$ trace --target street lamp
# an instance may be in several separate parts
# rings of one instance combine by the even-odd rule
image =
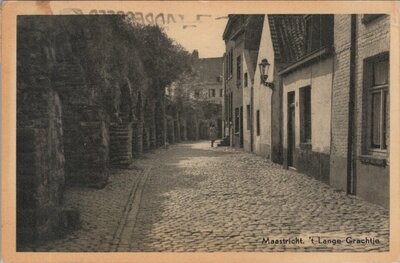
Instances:
[[[274,86],[272,82],[267,82],[268,76],[268,72],[270,65],[270,64],[266,58],[262,59],[261,63],[259,63],[259,67],[260,73],[261,83],[270,88],[273,89],[273,85]]]

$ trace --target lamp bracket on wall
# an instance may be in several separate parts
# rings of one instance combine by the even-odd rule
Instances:
[[[264,58],[259,64],[260,76],[261,80],[261,84],[265,85],[265,86],[270,88],[272,89],[274,88],[274,84],[272,82],[268,82],[268,73],[270,65],[270,64],[266,58]]]

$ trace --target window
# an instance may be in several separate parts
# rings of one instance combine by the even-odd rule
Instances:
[[[362,17],[362,22],[363,24],[367,24],[372,21],[380,17],[381,16],[385,15],[383,14],[364,14]]]
[[[241,58],[240,54],[237,58],[236,63],[237,64],[236,67],[237,73],[236,71],[237,77],[237,88],[241,87],[241,80],[242,82],[241,73],[242,75],[241,70]]]
[[[247,87],[248,85],[248,75],[247,71],[244,75],[244,87]]]
[[[240,119],[239,112],[239,108],[235,108],[235,132],[239,132]]]
[[[233,49],[231,48],[227,53],[225,59],[226,57],[226,62],[225,60],[226,66],[225,68],[226,72],[226,80],[230,79],[232,77],[233,69]]]
[[[389,80],[388,76],[389,68],[389,64],[386,58],[381,58],[372,62],[369,67],[371,75],[371,84],[368,91],[369,101],[368,109],[369,111],[369,148],[372,150],[386,150],[388,146],[388,137],[389,103],[388,84]]]
[[[233,50],[231,47],[230,54],[230,77],[232,77],[233,73]]]
[[[327,46],[332,44],[333,38],[333,15],[307,15],[305,18],[306,42],[306,50],[308,54],[319,49]]]
[[[215,97],[215,89],[209,89],[209,97]]]
[[[224,75],[224,79],[227,80],[228,78],[228,54],[225,54],[225,57],[223,65]]]
[[[220,89],[220,97],[223,97],[223,89]]]
[[[250,105],[247,105],[247,130],[250,130],[251,128],[251,109]]]
[[[308,86],[300,89],[300,115],[301,127],[300,131],[301,141],[303,143],[311,143],[311,136],[312,132],[311,125],[311,88],[312,87]]]
[[[226,80],[230,79],[232,77],[233,69],[233,50],[232,48],[227,52],[226,57],[226,62],[225,60],[226,66],[225,65],[226,74]]]
[[[256,120],[257,128],[256,133],[257,131],[257,136],[261,135],[260,134],[260,112],[261,111],[257,110],[256,115]]]
[[[229,112],[230,110],[229,119],[229,120],[231,124],[233,117],[233,107],[232,103],[233,99],[233,95],[232,91],[229,95]]]

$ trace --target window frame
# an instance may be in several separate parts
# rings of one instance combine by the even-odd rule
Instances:
[[[209,89],[209,97],[211,98],[215,98],[215,94],[216,95],[215,89]]]
[[[307,85],[307,86],[302,87],[299,89],[300,111],[300,143],[302,144],[306,144],[311,145],[312,143],[312,90],[311,85]],[[305,97],[307,89],[309,92],[309,112],[306,112]],[[310,126],[306,128],[306,124],[307,126],[309,125]],[[307,114],[308,116],[305,115]],[[309,120],[308,122],[306,121]]]
[[[365,114],[365,120],[366,122],[363,152],[366,154],[381,157],[387,157],[389,152],[390,142],[390,99],[389,86],[390,88],[390,69],[389,56],[388,51],[371,57],[364,60],[364,93],[366,97]],[[373,115],[374,111],[373,106],[373,95],[378,93],[380,94],[379,125],[379,147],[375,146],[373,140],[374,131],[373,130]],[[387,83],[375,85],[374,80],[375,76],[374,65],[380,62],[387,62]]]
[[[239,133],[240,129],[240,108],[238,107],[236,108],[235,109],[235,124],[234,129],[235,133]]]
[[[251,130],[251,120],[252,116],[251,111],[251,105],[249,104],[246,105],[247,125],[247,130]]]
[[[240,88],[242,85],[242,56],[240,55],[239,54],[236,58],[236,82],[237,88]]]
[[[306,54],[310,54],[317,51],[332,45],[333,43],[333,37],[334,29],[333,31],[334,23],[334,19],[333,15],[329,14],[311,14],[309,15],[305,15],[304,19],[305,21],[305,48]]]
[[[229,48],[231,49],[228,52],[228,79],[229,81],[232,77],[233,75],[233,48]]]

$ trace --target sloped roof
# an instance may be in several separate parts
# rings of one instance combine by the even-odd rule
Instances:
[[[198,72],[199,76],[199,80],[202,82],[209,82],[207,83],[213,82],[218,83],[217,78],[218,76],[222,76],[222,69],[223,57],[215,57],[213,58],[202,58],[195,61],[195,70]]]
[[[228,40],[234,40],[242,34],[245,34],[245,49],[255,50],[259,50],[259,44],[261,36],[264,18],[264,15],[253,14],[251,15],[243,15],[245,14],[237,15],[231,14],[227,16],[229,18],[223,34],[223,40],[227,41]]]
[[[276,59],[284,63],[288,63],[296,61],[300,59],[305,53],[305,24],[304,15],[299,15],[267,15],[269,20],[271,35],[272,40]]]
[[[245,15],[241,15],[229,14],[228,16],[228,20],[226,25],[222,36],[224,41],[225,40],[226,40],[231,32],[234,22],[239,19],[239,18],[244,16]]]

